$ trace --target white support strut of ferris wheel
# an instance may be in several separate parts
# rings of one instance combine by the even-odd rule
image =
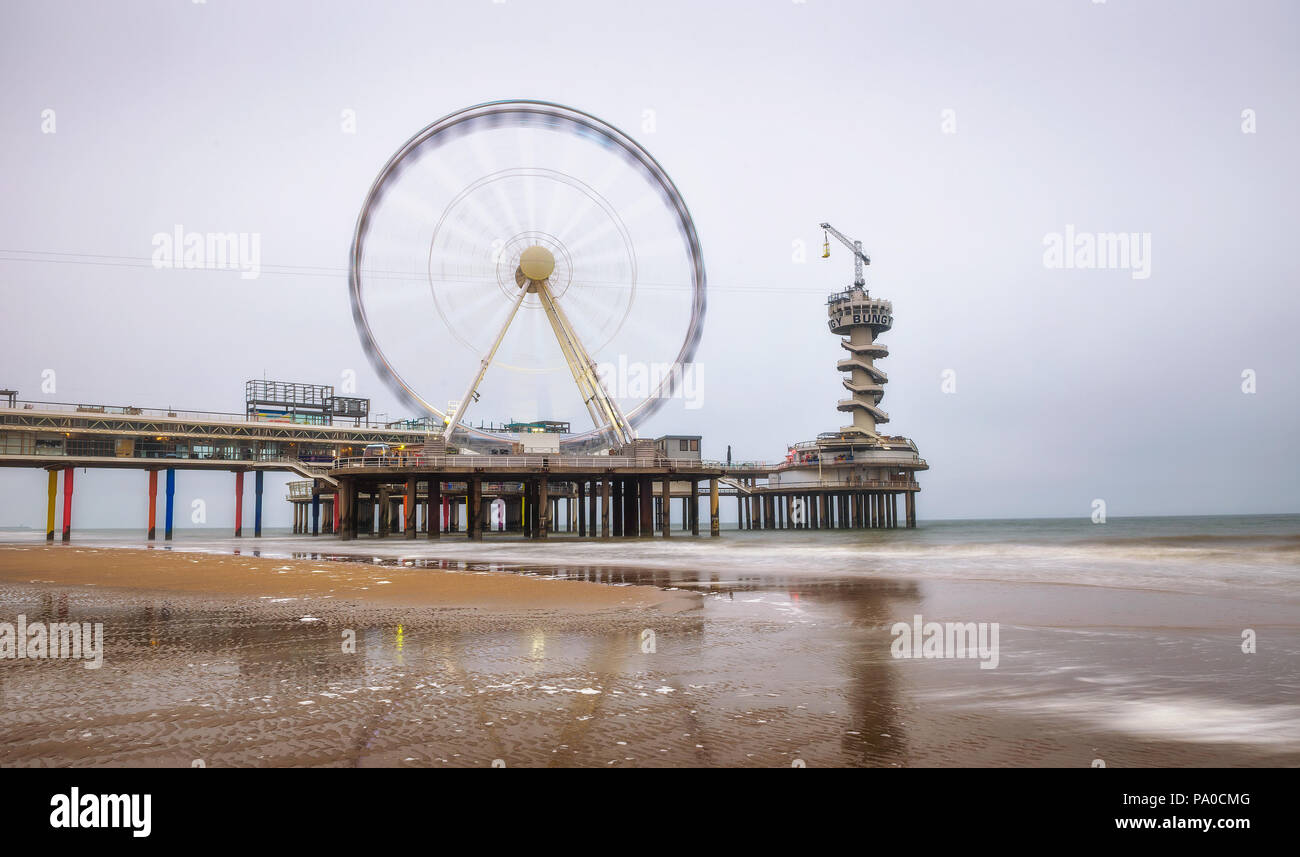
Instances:
[[[444,437],[449,438],[456,429],[461,427],[461,422],[470,404],[476,396],[477,387],[481,382],[521,304],[528,294],[527,289],[521,289],[514,301],[507,317],[486,355],[481,360],[476,373],[465,392],[458,402],[454,411],[445,420]]]
[[[544,247],[535,245],[522,252],[516,275],[519,291],[501,328],[488,351],[481,361],[474,377],[453,413],[448,416],[444,436],[449,438],[458,429],[470,404],[476,397],[476,392],[523,300],[530,293],[537,294],[554,332],[569,369],[596,427],[607,425],[619,446],[637,438],[635,430],[616,403],[600,382],[595,364],[558,303],[550,292],[548,280],[555,267],[554,256]]]

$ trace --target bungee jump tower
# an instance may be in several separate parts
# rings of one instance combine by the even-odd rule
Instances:
[[[891,419],[880,406],[888,376],[875,363],[889,354],[888,347],[876,339],[893,327],[892,303],[869,295],[862,269],[871,262],[860,242],[848,238],[827,223],[822,224],[827,236],[822,258],[829,257],[831,235],[848,247],[854,254],[855,274],[853,285],[827,297],[828,329],[838,337],[845,354],[836,364],[849,397],[837,401],[837,410],[851,415],[851,424],[790,447],[784,464],[770,475],[764,495],[776,495],[772,516],[781,528],[783,516],[805,521],[816,527],[899,527],[898,498],[904,499],[904,517],[900,525],[915,527],[916,472],[929,469],[911,439],[883,434],[877,428]]]

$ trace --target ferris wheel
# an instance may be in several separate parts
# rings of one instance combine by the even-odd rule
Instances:
[[[571,422],[573,429],[560,442],[570,452],[620,445],[634,439],[638,427],[676,393],[701,338],[707,282],[699,242],[689,211],[669,176],[649,153],[624,133],[589,114],[545,101],[501,101],[471,107],[448,115],[420,131],[393,155],[370,188],[357,222],[350,258],[350,295],[354,319],[364,348],[379,375],[406,405],[431,416],[445,437],[470,444],[508,440],[490,423],[543,420]],[[479,427],[469,425],[469,412],[479,415]]]

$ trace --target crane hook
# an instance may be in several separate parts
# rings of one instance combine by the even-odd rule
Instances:
[[[824,244],[822,258],[830,258],[830,251],[829,238],[828,234],[824,229]]]

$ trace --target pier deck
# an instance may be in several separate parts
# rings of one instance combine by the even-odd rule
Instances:
[[[290,484],[295,533],[330,534],[346,539],[399,532],[410,538],[458,532],[473,540],[493,530],[543,539],[556,532],[592,538],[671,536],[675,520],[683,531],[700,534],[700,495],[708,496],[709,534],[720,535],[720,497],[735,497],[738,529],[898,527],[897,497],[906,497],[906,526],[914,526],[915,479],[862,480],[828,462],[825,473],[798,483],[776,479],[799,468],[791,463],[725,462],[653,456],[530,454],[520,455],[422,454],[429,432],[368,425],[312,424],[242,414],[14,401],[0,402],[0,466],[47,469],[47,539],[54,540],[58,496],[62,494],[62,539],[70,540],[74,469],[142,469],[149,474],[148,538],[155,538],[159,473],[165,477],[164,539],[172,538],[176,470],[222,470],[235,473],[235,536],[243,536],[244,474],[254,475],[253,536],[261,536],[264,473],[272,470],[304,477]],[[348,454],[365,450],[369,444],[386,444],[393,453],[380,457]]]

